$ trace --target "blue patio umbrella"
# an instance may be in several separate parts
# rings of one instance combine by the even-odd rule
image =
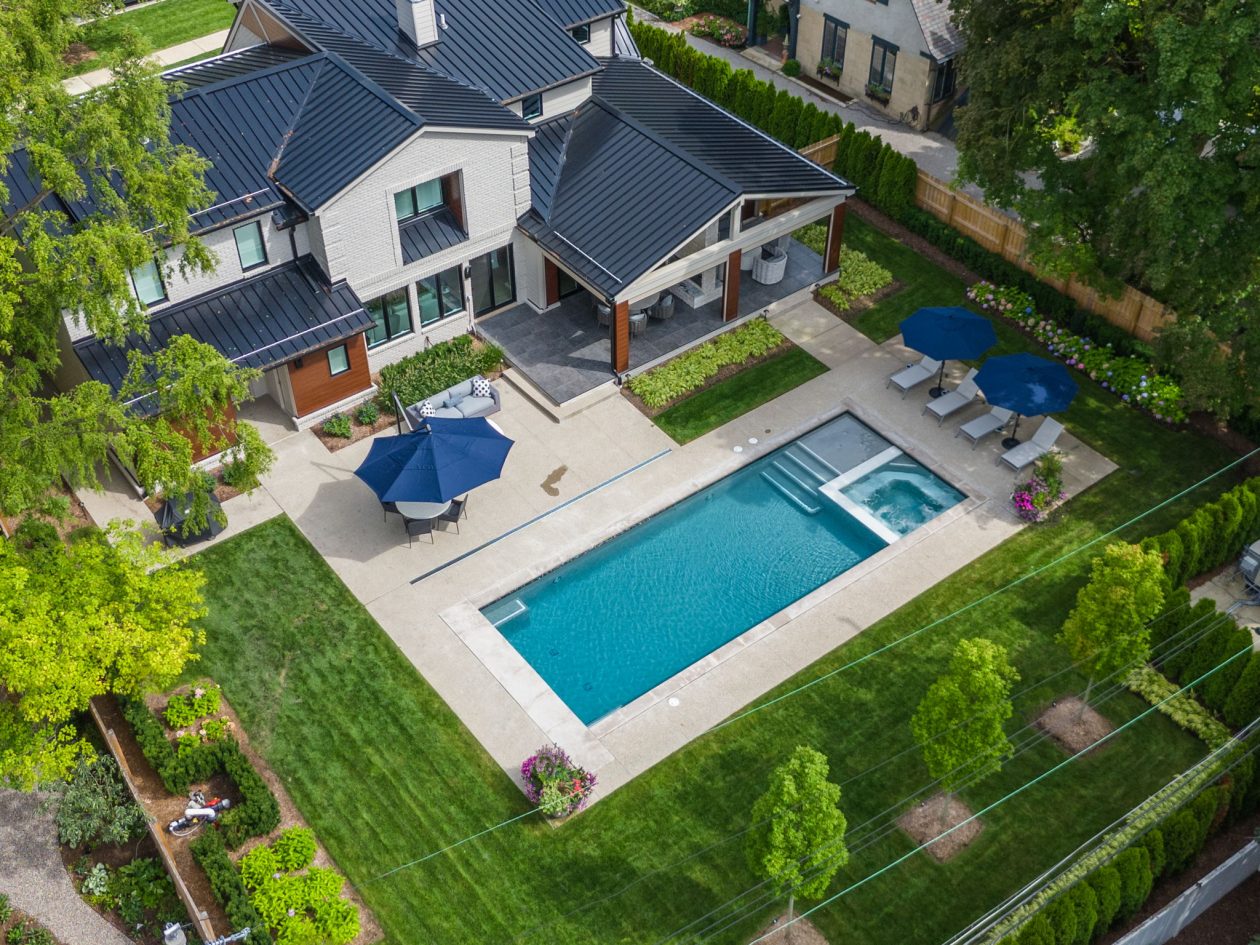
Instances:
[[[499,477],[513,441],[502,434],[485,419],[428,418],[418,430],[405,434],[377,439],[355,474],[371,488],[382,502],[446,502]]]
[[[1015,435],[1021,415],[1040,415],[1060,412],[1068,407],[1078,391],[1078,386],[1064,365],[1026,353],[999,356],[986,361],[974,379],[989,404],[1016,412],[1016,420],[1010,436],[1002,444],[1009,448],[1019,443]]]
[[[940,397],[944,392],[942,382],[946,360],[977,358],[996,344],[996,334],[988,319],[962,307],[926,307],[918,310],[900,323],[904,343],[909,347],[942,362],[936,386],[929,391],[932,397]]]

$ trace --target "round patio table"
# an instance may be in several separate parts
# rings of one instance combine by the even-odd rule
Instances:
[[[642,313],[646,316],[646,311],[658,302],[661,293],[658,293],[654,296],[650,296],[629,305],[629,314],[632,316]]]
[[[437,518],[449,509],[451,505],[451,501],[441,502],[408,502],[400,501],[395,504],[398,512],[408,519],[420,520]]]

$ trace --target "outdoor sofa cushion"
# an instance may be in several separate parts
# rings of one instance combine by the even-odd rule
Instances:
[[[498,390],[480,375],[461,382],[444,391],[439,392],[426,399],[437,408],[432,415],[441,418],[458,419],[490,415],[501,410]],[[413,404],[402,408],[409,427],[414,430],[424,421],[420,412],[421,404]],[[473,396],[474,381],[481,381],[489,386],[490,396],[485,398],[478,398]]]
[[[460,401],[457,409],[463,417],[480,417],[492,412],[496,405],[493,397],[481,397],[469,396]]]

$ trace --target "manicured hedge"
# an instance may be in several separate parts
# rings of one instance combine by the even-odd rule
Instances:
[[[474,376],[498,370],[504,357],[501,349],[489,344],[475,344],[472,335],[460,335],[453,339],[438,344],[382,368],[380,372],[377,402],[382,409],[390,413],[395,412],[391,394],[397,394],[403,406],[411,406]]]
[[[1239,556],[1245,547],[1260,537],[1260,478],[1253,478],[1232,488],[1215,501],[1205,503],[1167,532],[1144,539],[1140,544],[1143,549],[1156,551],[1165,558],[1165,569],[1173,585],[1177,586],[1199,575],[1212,570]]]
[[[216,831],[208,831],[191,843],[190,848],[194,858],[207,875],[213,894],[222,907],[233,928],[239,930],[248,927],[250,931],[249,941],[255,945],[272,945],[272,939],[267,930],[266,924],[253,905],[236,867],[228,856],[223,840]]]
[[[233,738],[175,750],[159,721],[141,701],[121,700],[122,712],[132,728],[140,748],[161,779],[166,790],[175,795],[186,795],[192,784],[207,781],[221,771],[232,780],[239,796],[233,799],[233,806],[220,817],[218,823],[223,842],[234,850],[252,837],[264,835],[278,826],[280,819],[279,806],[273,794]]]

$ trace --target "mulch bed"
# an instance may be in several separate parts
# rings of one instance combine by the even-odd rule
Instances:
[[[33,926],[47,929],[38,919],[20,910],[13,908],[8,922],[0,922],[0,941],[7,941],[8,931],[19,925]],[[59,945],[65,945],[62,941],[54,936],[53,941]]]
[[[803,71],[794,78],[813,90],[840,103],[848,103],[853,101],[852,97],[841,92],[835,87],[813,76],[808,75]],[[854,198],[850,198],[851,203]]]
[[[1068,753],[1074,755],[1087,749],[1111,732],[1114,727],[1104,716],[1084,704],[1078,697],[1072,696],[1053,701],[1035,720],[1036,727],[1048,734]]]
[[[788,918],[786,912],[776,917],[752,939],[766,945],[828,945],[828,941],[816,926],[806,918],[798,918],[792,925],[785,928],[777,928]]]
[[[11,536],[22,520],[28,516],[51,523],[56,529],[60,537],[65,540],[72,531],[79,528],[96,524],[87,510],[76,494],[63,482],[59,481],[56,487],[49,491],[48,495],[64,498],[69,501],[69,512],[65,519],[59,520],[49,516],[31,513],[24,513],[14,516],[0,515],[0,530],[4,535]]]
[[[841,320],[851,324],[859,315],[899,292],[905,288],[905,283],[895,280],[888,285],[878,291],[854,300],[847,308],[842,308],[822,294],[818,289],[814,291],[814,301],[820,306]]]
[[[958,798],[941,793],[933,796],[903,814],[897,821],[899,827],[917,844],[922,845],[972,817],[972,811]],[[927,847],[926,851],[940,862],[948,861],[968,846],[983,830],[983,824],[977,819],[970,822]]]
[[[330,452],[336,452],[386,429],[395,428],[397,424],[396,418],[392,415],[383,412],[375,423],[371,425],[360,424],[351,412],[346,414],[351,419],[351,437],[347,438],[332,436],[324,432],[320,423],[310,428],[312,432]]]
[[[793,342],[787,341],[761,356],[749,359],[739,364],[727,365],[721,368],[702,385],[675,398],[658,408],[649,407],[636,395],[631,391],[628,384],[623,384],[621,388],[622,396],[628,400],[641,412],[649,418],[653,418],[674,406],[729,378],[758,365],[782,356],[797,347]],[[651,369],[654,370],[676,359],[671,359]],[[682,357],[691,352],[685,352],[677,357]]]
[[[98,58],[98,53],[87,45],[81,42],[74,42],[67,47],[62,56],[63,62],[68,66],[75,66],[87,61]]]

